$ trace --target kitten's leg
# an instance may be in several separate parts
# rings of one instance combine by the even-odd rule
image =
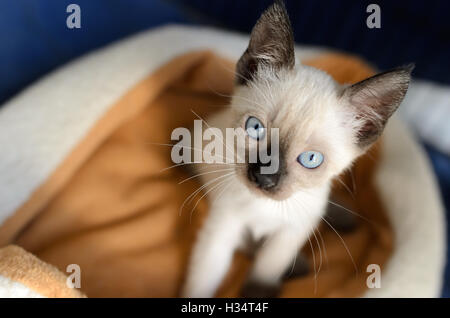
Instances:
[[[201,229],[190,260],[186,281],[182,291],[182,297],[213,297],[228,270],[235,250],[240,243],[242,237],[241,226],[230,218],[223,218],[212,215],[211,214],[204,227]]]
[[[280,282],[283,275],[292,263],[303,241],[295,231],[291,229],[284,229],[268,237],[266,242],[262,245],[256,256],[255,262],[249,277],[243,289],[242,294],[245,297],[273,297],[277,295],[279,291]]]

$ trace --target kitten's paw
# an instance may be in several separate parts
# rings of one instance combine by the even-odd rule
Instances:
[[[241,292],[241,297],[250,298],[273,298],[278,296],[280,292],[280,284],[274,285],[269,284],[256,281],[247,281],[244,286]]]
[[[308,259],[300,252],[299,252],[296,258],[294,263],[289,267],[283,276],[283,279],[287,279],[299,277],[307,275],[310,269],[310,264]]]

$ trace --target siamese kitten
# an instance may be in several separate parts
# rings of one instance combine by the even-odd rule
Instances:
[[[241,128],[246,135],[246,150],[256,147],[266,138],[268,148],[278,147],[278,155],[270,160],[277,160],[278,169],[272,173],[262,173],[261,168],[269,164],[258,161],[250,164],[247,157],[244,163],[226,166],[230,171],[222,180],[228,180],[228,185],[221,191],[212,191],[207,195],[210,202],[210,213],[198,236],[191,257],[186,280],[181,294],[186,297],[212,297],[224,278],[236,249],[245,247],[249,236],[255,241],[264,240],[255,253],[254,261],[241,296],[275,296],[284,274],[292,268],[296,255],[325,213],[332,179],[344,171],[375,142],[382,132],[387,121],[399,106],[407,91],[413,66],[400,67],[377,75],[350,86],[341,86],[326,73],[308,66],[295,65],[294,41],[289,19],[283,1],[277,1],[264,12],[253,28],[248,48],[239,60],[236,69],[236,86],[230,107],[205,121],[208,125],[221,129],[224,137],[226,127]],[[201,171],[204,184],[214,181],[217,165],[205,165]],[[279,139],[274,145],[271,138],[271,128],[278,128]]]

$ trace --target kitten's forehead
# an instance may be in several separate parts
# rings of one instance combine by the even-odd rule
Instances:
[[[311,67],[301,65],[291,70],[286,69],[275,71],[270,68],[263,68],[258,71],[258,77],[241,91],[236,93],[244,95],[252,105],[248,105],[248,107],[256,106],[261,107],[267,113],[275,113],[281,110],[299,112],[310,112],[312,107],[308,107],[307,103],[313,103],[319,106],[331,98],[336,98],[338,90],[338,86],[334,80],[327,74],[321,71]]]
[[[301,65],[291,70],[283,70],[275,73],[270,69],[264,69],[259,72],[259,78],[246,88],[246,98],[254,102],[247,111],[251,113],[253,111],[257,115],[259,114],[268,126],[275,127],[280,129],[280,134],[296,135],[298,131],[302,131],[302,137],[312,133],[318,126],[325,125],[329,125],[328,120],[332,117],[336,107],[339,87],[329,75],[311,67]]]

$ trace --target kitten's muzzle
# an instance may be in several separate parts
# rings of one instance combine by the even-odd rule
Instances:
[[[252,182],[259,188],[265,190],[271,190],[277,186],[280,178],[280,174],[278,172],[271,174],[262,174],[261,171],[261,166],[263,166],[263,164],[257,163],[252,163],[248,165],[248,179]]]

